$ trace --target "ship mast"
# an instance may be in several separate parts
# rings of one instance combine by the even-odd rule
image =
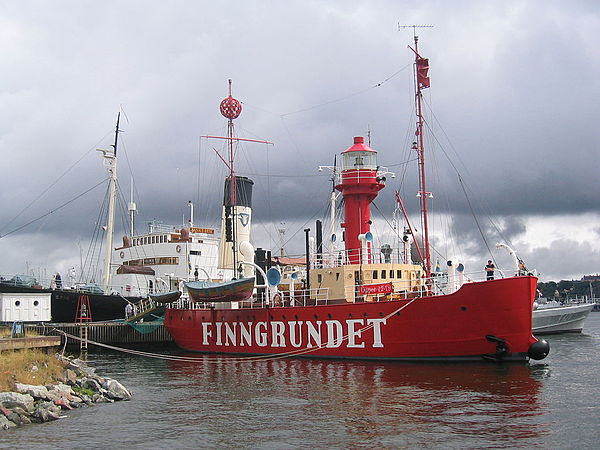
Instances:
[[[235,146],[239,141],[272,144],[271,142],[251,139],[238,138],[234,136],[234,119],[238,118],[242,110],[242,102],[232,97],[231,80],[229,80],[229,96],[220,102],[220,111],[223,116],[228,119],[227,136],[210,136],[206,135],[200,137],[212,139],[223,139],[227,141],[228,154],[225,159],[216,149],[216,153],[229,170],[229,174],[226,178],[226,183],[224,203],[223,224],[222,249],[231,248],[231,263],[227,252],[221,251],[221,264],[227,268],[231,267],[235,274],[238,270],[239,253],[244,254],[239,247],[243,241],[238,242],[238,226],[248,227],[248,212],[240,212],[240,209],[249,208],[250,204],[244,205],[249,200],[244,198],[246,193],[248,182],[253,185],[252,181],[235,175]],[[238,188],[242,194],[242,198],[238,199]]]
[[[233,119],[237,118],[241,112],[241,103],[232,97],[232,80],[229,78],[229,97],[222,102],[221,107],[221,111],[224,117],[228,118],[227,127],[227,138],[229,162],[228,167],[230,171],[228,178],[229,182],[229,204],[231,217],[232,235],[232,246],[233,268],[235,274],[237,270],[237,260],[236,235],[236,211],[237,191],[236,193],[237,183],[235,178],[234,161],[234,126]]]
[[[113,151],[102,150],[109,175],[109,194],[108,215],[106,229],[106,237],[105,260],[103,276],[103,287],[107,293],[110,289],[110,285],[112,277],[111,270],[111,262],[112,256],[116,198],[117,190],[117,161],[116,157],[117,153],[120,116],[119,111],[115,128],[114,145],[112,143]]]
[[[410,48],[415,54],[415,81],[417,128],[415,133],[416,139],[411,148],[417,152],[419,172],[419,189],[417,196],[420,200],[423,234],[423,245],[424,249],[423,262],[427,280],[431,278],[431,263],[429,233],[428,220],[428,207],[427,203],[428,199],[432,197],[432,193],[427,191],[426,186],[425,155],[423,131],[424,122],[422,106],[422,89],[429,88],[430,82],[428,75],[429,65],[428,59],[421,57],[418,52],[418,37],[415,33],[414,38],[415,49]]]

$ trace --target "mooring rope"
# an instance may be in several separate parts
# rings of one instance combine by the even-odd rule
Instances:
[[[200,357],[191,357],[153,353],[119,347],[90,340],[86,340],[89,344],[124,353],[158,359],[187,362],[208,362],[217,363],[228,362],[232,363],[262,361],[276,360],[308,354],[327,347],[328,343],[322,343],[310,348],[306,347],[304,348],[278,354],[256,355],[237,357],[229,357],[224,360],[221,356],[217,357],[204,356]],[[416,297],[380,319],[386,320],[400,312],[421,297]],[[80,337],[65,332],[54,327],[53,330],[64,335],[65,339],[69,338],[80,341],[85,340]],[[374,322],[356,331],[356,334],[360,334],[373,328],[375,324]],[[334,342],[343,342],[349,339],[350,334],[346,334]]]

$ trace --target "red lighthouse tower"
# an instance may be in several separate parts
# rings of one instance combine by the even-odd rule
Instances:
[[[342,162],[341,183],[335,187],[342,193],[344,199],[345,221],[342,225],[345,230],[345,247],[350,263],[357,264],[361,262],[363,255],[361,249],[365,243],[366,253],[366,262],[370,262],[370,227],[371,223],[370,210],[370,204],[376,197],[378,193],[384,186],[382,179],[378,177],[377,151],[364,144],[364,137],[354,137],[354,145],[342,152]]]

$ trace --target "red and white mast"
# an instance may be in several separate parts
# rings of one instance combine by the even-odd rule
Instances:
[[[229,174],[226,178],[225,187],[225,193],[223,205],[222,230],[219,269],[232,269],[235,275],[239,268],[238,264],[240,260],[246,261],[253,260],[253,249],[250,253],[251,198],[253,181],[248,178],[236,175],[234,166],[236,145],[239,141],[272,144],[272,142],[249,139],[238,138],[234,136],[234,120],[240,116],[242,109],[242,102],[232,97],[231,80],[229,80],[229,96],[222,100],[220,104],[220,111],[223,116],[228,119],[226,136],[201,136],[210,139],[222,139],[227,141],[228,154],[225,158],[217,150],[214,150],[229,170]]]
[[[221,114],[228,119],[227,128],[228,152],[229,161],[228,168],[230,169],[229,180],[231,184],[229,195],[229,201],[231,205],[234,205],[236,200],[236,183],[234,183],[234,178],[235,174],[234,167],[234,148],[233,144],[234,130],[234,126],[233,119],[238,118],[242,110],[242,106],[240,101],[232,97],[232,80],[228,79],[229,87],[229,96],[223,100],[220,105]]]
[[[428,76],[429,64],[428,59],[421,57],[418,51],[418,36],[414,35],[414,39],[415,49],[410,48],[415,54],[415,81],[416,103],[417,128],[415,133],[416,139],[412,147],[417,152],[419,171],[419,190],[416,196],[420,199],[423,234],[423,245],[424,249],[423,262],[427,279],[431,278],[431,262],[428,219],[428,213],[427,200],[432,197],[432,193],[427,191],[426,186],[425,154],[424,147],[423,127],[424,123],[422,108],[422,89],[430,88],[430,80]]]
[[[236,219],[237,183],[235,176],[234,163],[235,156],[234,151],[234,125],[233,120],[239,117],[242,110],[242,106],[240,101],[232,97],[232,80],[229,78],[229,96],[220,102],[220,111],[223,116],[228,119],[227,126],[228,161],[229,175],[227,179],[229,184],[229,197],[225,203],[225,215],[226,227],[232,227],[230,232],[227,228],[225,232],[230,235],[225,241],[231,241],[234,273],[237,268],[237,249],[235,237],[236,237]]]

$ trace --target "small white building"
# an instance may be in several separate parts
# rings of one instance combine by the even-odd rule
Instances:
[[[51,319],[51,293],[0,293],[0,322],[12,322],[16,321],[33,322],[49,322]]]

